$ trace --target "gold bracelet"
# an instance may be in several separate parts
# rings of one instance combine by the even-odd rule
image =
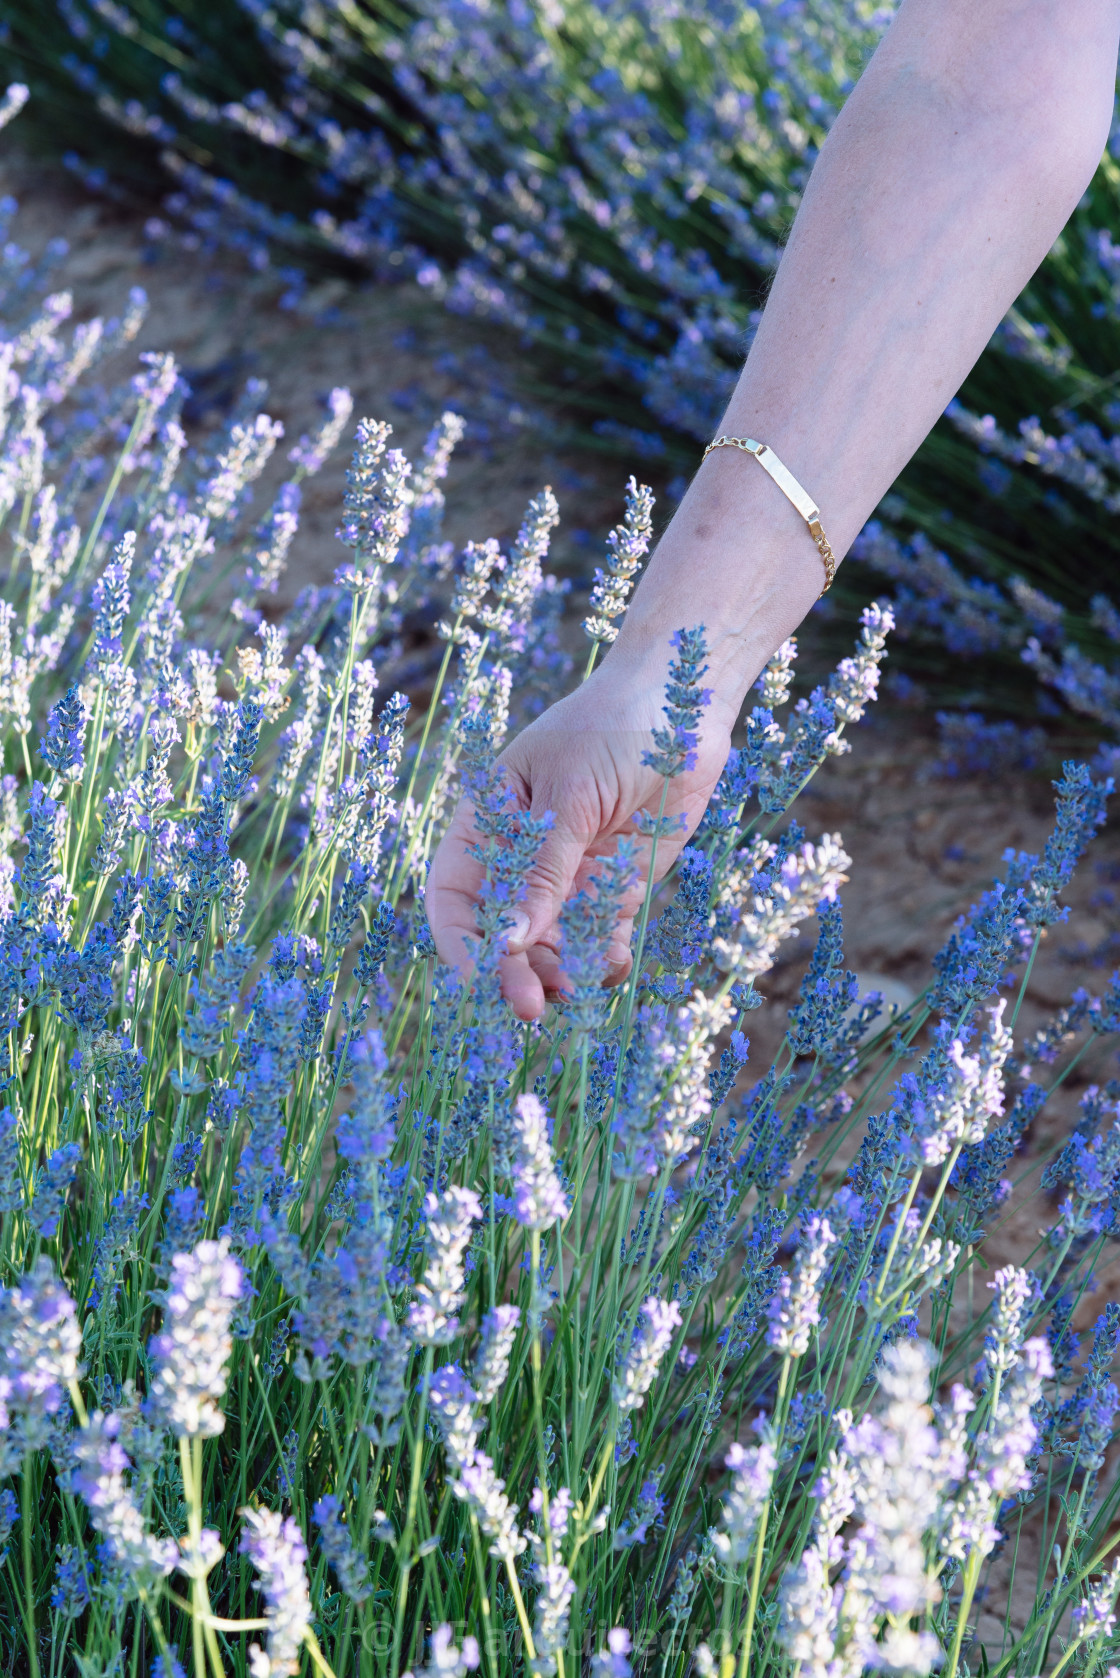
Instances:
[[[753,439],[725,435],[717,438],[707,445],[702,460],[715,448],[734,447],[753,456],[782,491],[806,522],[820,555],[824,567],[826,580],[820,597],[831,587],[835,577],[837,562],[821,524],[819,510],[802,486],[767,445]]]

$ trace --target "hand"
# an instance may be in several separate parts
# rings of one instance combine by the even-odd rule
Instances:
[[[564,904],[595,872],[596,859],[614,853],[619,836],[635,833],[631,817],[641,808],[657,814],[664,782],[641,758],[652,746],[652,728],[661,725],[669,650],[666,640],[663,657],[637,665],[617,648],[580,688],[545,712],[509,744],[499,758],[519,806],[537,817],[550,810],[555,822],[539,853],[511,931],[501,969],[503,991],[518,1016],[526,1021],[540,1016],[547,999],[563,989],[558,916]],[[426,899],[430,924],[440,958],[466,975],[472,967],[466,939],[477,935],[474,908],[483,872],[466,847],[477,839],[469,802],[462,801],[431,863]],[[733,715],[717,698],[703,713],[695,767],[670,780],[664,814],[669,819],[684,817],[680,832],[657,842],[655,873],[660,880],[698,825],[728,755]],[[631,970],[630,936],[647,887],[651,841],[638,840],[639,879],[624,901],[609,955],[608,985],[621,982]]]

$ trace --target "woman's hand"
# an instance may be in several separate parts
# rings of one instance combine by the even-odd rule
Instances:
[[[539,853],[523,901],[517,907],[502,968],[502,989],[520,1019],[539,1017],[547,998],[562,989],[559,917],[563,905],[595,872],[596,859],[614,853],[619,836],[635,833],[632,816],[642,808],[656,815],[665,782],[641,760],[653,747],[652,730],[664,724],[662,709],[670,649],[667,640],[656,658],[636,663],[617,648],[580,688],[545,712],[509,744],[500,758],[519,805],[536,817],[551,811],[555,822]],[[431,928],[441,959],[466,974],[472,968],[466,939],[478,935],[474,911],[483,871],[467,850],[476,837],[470,804],[462,801],[431,863],[426,900]],[[670,780],[663,814],[680,822],[680,831],[657,841],[655,876],[661,879],[699,823],[728,754],[733,714],[716,698],[701,715],[695,766]],[[630,973],[630,935],[647,886],[651,841],[638,840],[639,878],[624,900],[610,952],[608,983],[618,983]]]

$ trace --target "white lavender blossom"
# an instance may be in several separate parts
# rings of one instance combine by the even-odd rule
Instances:
[[[622,1416],[640,1407],[658,1374],[662,1361],[683,1318],[675,1301],[664,1301],[652,1294],[642,1302],[630,1342],[617,1368],[612,1385],[612,1397]]]
[[[743,981],[752,981],[771,968],[778,945],[796,932],[800,922],[816,911],[821,903],[833,901],[851,863],[837,836],[825,834],[816,845],[806,842],[788,854],[775,870],[770,866],[778,856],[775,844],[759,839],[752,846],[746,867],[728,869],[720,889],[720,902],[727,905],[729,926],[712,939],[712,953],[718,969]]]
[[[462,1302],[464,1282],[463,1258],[471,1236],[471,1224],[482,1217],[481,1201],[473,1190],[453,1185],[439,1195],[429,1193],[425,1200],[427,1227],[427,1261],[422,1279],[416,1289],[417,1298],[409,1308],[408,1328],[417,1343],[435,1345],[448,1343],[458,1332],[458,1321],[455,1315]]]
[[[1027,1270],[1008,1265],[996,1272],[989,1286],[996,1294],[992,1325],[985,1340],[984,1364],[989,1377],[1000,1375],[1016,1366],[1035,1285],[1034,1279]]]
[[[543,1678],[551,1678],[558,1670],[558,1657],[564,1650],[568,1636],[571,1604],[575,1591],[575,1584],[567,1567],[559,1562],[538,1564],[534,1571],[538,1592],[535,1603],[534,1642],[537,1657],[530,1663],[530,1670]]]
[[[935,1605],[940,1595],[936,1566],[928,1562],[927,1534],[936,1534],[945,1517],[946,1493],[963,1473],[966,1460],[956,1414],[949,1429],[939,1431],[928,1402],[932,1356],[929,1346],[903,1340],[885,1350],[877,1373],[885,1404],[856,1424],[848,1411],[837,1414],[842,1448],[830,1458],[818,1490],[817,1524],[812,1540],[781,1586],[782,1640],[800,1678],[855,1675],[872,1666],[925,1675],[941,1648],[932,1633],[911,1630],[911,1621]],[[854,1514],[857,1525],[845,1541],[838,1535]],[[840,1582],[832,1584],[829,1570],[844,1563]]]
[[[229,1250],[229,1239],[201,1242],[189,1253],[176,1253],[171,1260],[171,1279],[168,1288],[157,1296],[164,1306],[164,1324],[149,1346],[154,1370],[149,1392],[153,1410],[178,1437],[214,1437],[222,1431],[226,1422],[220,1406],[225,1393],[232,1350],[231,1318],[244,1289],[241,1267]]]
[[[476,1449],[472,1457],[461,1465],[458,1475],[451,1483],[451,1490],[458,1499],[466,1503],[489,1542],[489,1553],[501,1560],[511,1563],[527,1548],[527,1541],[517,1528],[517,1509],[505,1494],[505,1482],[497,1476],[491,1458]]]
[[[29,91],[26,85],[19,83],[10,83],[6,89],[3,96],[0,100],[0,128],[2,128],[16,116],[25,105],[29,97]]]
[[[302,1649],[311,1629],[311,1610],[307,1572],[307,1549],[297,1521],[264,1508],[256,1510],[243,1508],[241,1512],[245,1528],[239,1549],[249,1557],[258,1575],[258,1586],[265,1599],[265,1617],[268,1622],[267,1646],[263,1651],[258,1644],[250,1647],[250,1670],[254,1678],[294,1678],[300,1669]]]
[[[793,1274],[783,1276],[769,1306],[770,1326],[767,1335],[769,1345],[784,1356],[801,1357],[808,1349],[813,1332],[820,1320],[820,1293],[832,1249],[837,1239],[826,1217],[814,1211],[807,1216],[795,1257]]]
[[[624,613],[642,561],[648,550],[652,535],[653,492],[646,486],[638,484],[632,475],[627,485],[624,521],[612,529],[607,538],[607,561],[605,569],[596,568],[589,604],[589,614],[583,623],[584,633],[595,643],[611,644],[619,634],[616,620]]]
[[[510,1357],[520,1321],[520,1310],[516,1305],[498,1305],[486,1312],[480,1325],[480,1342],[471,1371],[478,1404],[489,1404],[497,1397],[508,1376]]]
[[[947,1508],[941,1545],[944,1556],[963,1560],[972,1550],[987,1556],[998,1542],[999,1532],[993,1519],[1004,1499],[1029,1487],[1031,1480],[1029,1461],[1038,1444],[1038,1427],[1031,1413],[1041,1397],[1043,1382],[1054,1373],[1049,1344],[1042,1336],[1028,1340],[1019,1348],[1008,1378],[1002,1379],[987,1428],[980,1435],[976,1443],[975,1463],[963,1486]]]
[[[552,1153],[546,1112],[538,1096],[524,1092],[514,1103],[513,1129],[515,1137],[515,1155],[513,1164],[515,1217],[524,1227],[540,1231],[566,1219],[570,1209],[558,1177]]]

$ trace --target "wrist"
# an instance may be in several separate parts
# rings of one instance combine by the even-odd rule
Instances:
[[[803,520],[759,466],[735,451],[726,449],[707,456],[661,539],[638,586],[608,660],[625,667],[627,678],[645,681],[656,671],[663,682],[670,655],[669,637],[677,628],[704,626],[709,649],[709,673],[705,679],[719,707],[737,717],[750,687],[775,649],[795,630],[822,591],[824,576],[821,558]]]

